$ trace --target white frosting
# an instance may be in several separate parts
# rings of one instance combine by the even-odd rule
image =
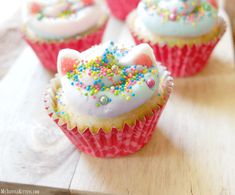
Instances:
[[[33,0],[29,0],[27,6],[28,7],[26,17],[26,22],[28,29],[38,36],[42,38],[49,39],[60,39],[67,38],[78,35],[88,30],[93,27],[100,25],[100,23],[104,21],[106,14],[100,6],[96,3],[88,5],[81,4],[81,0],[54,0],[50,1],[36,0],[38,1]],[[33,3],[37,3],[36,5],[40,7],[40,11],[36,13],[32,13],[32,9]],[[66,11],[72,13],[62,16]]]
[[[145,83],[140,84],[142,85],[134,86],[133,88],[133,92],[137,94],[139,94],[138,95],[134,97],[133,96],[131,101],[127,101],[126,99],[121,96],[116,96],[112,93],[108,92],[99,92],[99,96],[98,94],[97,97],[102,97],[100,96],[105,95],[112,99],[112,102],[104,106],[97,108],[96,104],[97,100],[95,100],[89,97],[85,96],[80,92],[74,89],[74,87],[72,86],[70,81],[64,77],[61,79],[62,87],[64,91],[65,104],[70,106],[74,113],[79,113],[83,114],[90,115],[100,118],[110,118],[118,116],[122,114],[127,113],[134,109],[143,104],[152,97],[154,93],[158,88],[156,87],[152,90],[151,91]],[[157,76],[153,79],[157,82],[159,82]],[[152,76],[150,75],[146,75],[146,78]]]
[[[121,55],[117,55],[116,57],[118,61],[117,65],[119,66],[126,67],[127,72],[133,73],[132,71],[133,69],[138,72],[144,69],[151,70],[143,73],[143,82],[136,83],[132,85],[132,92],[128,92],[124,91],[118,95],[116,95],[110,91],[100,91],[95,95],[95,99],[91,96],[85,96],[86,89],[81,88],[77,88],[72,80],[65,74],[61,70],[62,64],[61,66],[62,59],[66,58],[77,59],[77,61],[85,60],[96,59],[97,54],[105,53],[106,44],[105,48],[104,45],[100,46],[96,46],[82,53],[77,52],[73,50],[62,50],[59,55],[58,60],[58,71],[61,77],[61,82],[63,93],[63,97],[64,103],[75,113],[79,113],[94,116],[100,118],[109,118],[118,116],[131,111],[136,108],[140,106],[150,99],[158,90],[160,84],[159,75],[162,72],[158,72],[159,70],[164,71],[157,64],[153,54],[153,52],[149,45],[145,44],[140,45],[129,49],[128,53]],[[140,64],[138,65],[132,63],[139,54],[145,54],[150,57],[148,58],[153,59],[152,67],[147,68]],[[101,83],[102,83],[107,87],[117,86],[119,81],[120,83],[121,76],[117,74],[113,76],[113,82],[110,82],[106,76],[101,79]],[[79,78],[79,82],[87,84],[85,86],[91,85],[95,82],[94,77],[90,75],[85,71],[81,78]],[[104,105],[97,107],[97,104],[102,96],[108,97],[112,101]],[[150,87],[147,84],[150,78],[155,84],[154,86]],[[112,51],[113,46],[109,46],[109,50]],[[131,96],[130,100],[125,99],[129,96]],[[155,73],[152,72],[152,70],[155,70]],[[135,97],[130,95],[135,94]],[[122,66],[121,61],[123,64]]]
[[[195,37],[203,35],[209,32],[218,25],[218,20],[217,9],[205,0],[188,0],[184,1],[180,0],[142,0],[139,4],[137,10],[137,14],[135,27],[140,26],[140,29],[146,29],[152,33],[156,35],[164,36],[185,37]]]
[[[158,8],[163,10],[167,10],[172,13],[175,12],[175,13],[186,14],[191,13],[195,8],[197,6],[200,4],[199,1],[200,0],[188,0],[184,1],[180,0],[169,0],[167,1],[163,0],[159,0],[158,3]]]

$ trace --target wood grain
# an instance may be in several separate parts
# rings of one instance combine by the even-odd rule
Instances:
[[[149,144],[136,154],[127,157],[115,159],[98,159],[82,154],[81,155],[71,186],[72,193],[76,193],[81,191],[107,193],[108,194],[140,195],[145,194],[152,195],[159,194],[164,195],[175,194],[186,195],[191,194],[212,195],[222,195],[235,194],[235,153],[234,149],[235,131],[235,94],[234,90],[235,86],[234,55],[230,28],[227,32],[217,47],[205,70],[195,77],[175,80],[175,89],[159,122],[156,132]]]
[[[49,118],[46,113],[43,106],[43,95],[47,85],[52,76],[45,70],[41,66],[31,50],[27,48],[19,60],[0,83],[1,98],[0,105],[0,147],[0,181],[38,185],[63,188],[68,189],[77,163],[79,158],[79,154],[70,143],[67,139],[58,129]]]
[[[235,99],[235,91],[234,52],[231,39],[231,32],[229,28],[214,52],[209,64],[202,73],[194,77],[185,79],[176,79],[174,92],[168,103],[159,123],[157,130],[149,144],[136,154],[127,157],[115,159],[96,159],[83,154],[80,157],[79,153],[48,117],[43,107],[43,94],[49,81],[53,76],[44,70],[33,53],[28,47],[0,83],[0,167],[0,181],[10,182],[14,189],[16,183],[25,184],[30,190],[34,186],[48,186],[62,189],[61,193],[69,193],[69,188],[73,194],[131,194],[136,195],[141,194],[159,194],[163,195],[174,194],[205,194],[222,195],[235,194],[235,153],[234,149],[235,129],[234,115]],[[132,44],[133,42],[125,26],[113,18],[109,24],[104,41],[110,40]]]
[[[96,159],[82,154],[72,183],[71,188],[76,190],[91,191],[119,194],[133,194],[137,195],[146,194],[201,194],[205,195],[210,194],[235,194],[235,166],[234,168],[235,160],[234,142],[235,136],[235,123],[234,119],[235,115],[235,92],[232,90],[235,86],[235,74],[231,73],[220,77],[210,76],[197,76],[196,78],[184,80],[176,80],[176,84],[175,91],[168,104],[159,123],[157,130],[149,144],[142,150],[136,154],[128,157],[116,159]]]
[[[7,12],[7,6],[6,8],[1,4],[0,9],[0,19],[1,17],[0,24],[0,75],[0,79],[3,77],[14,63],[19,55],[21,54],[22,50],[26,45],[22,39],[21,35],[18,29],[21,22],[21,14],[20,10],[16,11],[15,13],[11,11],[9,13],[8,18],[3,17],[2,14]],[[5,12],[2,10],[5,8]],[[15,10],[16,6],[13,10]]]

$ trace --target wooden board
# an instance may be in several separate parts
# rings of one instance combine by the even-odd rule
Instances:
[[[235,119],[235,90],[234,52],[231,37],[231,32],[228,30],[226,34],[214,52],[207,68],[200,74],[192,78],[180,79],[175,79],[175,90],[168,103],[153,137],[149,144],[136,154],[127,157],[115,159],[98,159],[83,154],[82,153],[71,185],[71,191],[75,193],[83,191],[113,194],[138,195],[148,194],[153,195],[158,194],[165,195],[174,194],[181,195],[196,194],[209,195],[207,194],[220,195],[235,194]]]
[[[235,174],[235,153],[234,149],[235,129],[235,123],[234,118],[235,114],[235,94],[231,89],[235,87],[235,74],[227,75],[225,74],[220,77],[199,77],[194,79],[190,79],[186,82],[181,80],[177,80],[174,94],[173,94],[159,123],[157,130],[149,144],[141,151],[131,156],[117,159],[96,159],[82,154],[75,173],[71,187],[75,191],[90,191],[119,194],[133,194],[137,195],[146,194],[229,194],[235,194],[234,182]]]
[[[43,103],[43,95],[47,85],[52,76],[45,70],[41,66],[30,48],[27,48],[22,54],[20,58],[14,66],[0,83],[1,102],[0,103],[0,150],[0,181],[18,183],[30,184],[54,187],[58,187],[68,189],[76,166],[79,158],[79,154],[66,138],[51,121],[44,110]]]
[[[175,90],[160,120],[157,130],[149,144],[136,154],[127,157],[115,159],[96,159],[79,153],[48,117],[43,107],[43,94],[47,84],[53,76],[41,67],[36,57],[28,47],[23,51],[21,56],[0,83],[0,170],[0,185],[3,189],[7,187],[16,188],[18,183],[25,184],[27,189],[41,189],[43,194],[57,193],[53,189],[60,189],[61,193],[70,193],[69,190],[74,194],[106,193],[111,194],[211,194],[235,194],[235,188],[235,154],[234,150],[235,130],[234,114],[235,98],[234,88],[235,83],[234,62],[234,52],[231,39],[231,33],[229,29],[226,34],[214,52],[207,68],[200,74],[194,77],[185,79],[176,79],[175,84]],[[111,40],[118,42],[133,43],[129,33],[125,26],[117,20],[112,19],[109,24],[104,41]],[[46,190],[41,186],[54,187]]]

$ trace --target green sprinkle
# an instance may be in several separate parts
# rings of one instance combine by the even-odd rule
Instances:
[[[39,13],[37,17],[38,20],[42,20],[44,17],[45,16],[41,13]]]

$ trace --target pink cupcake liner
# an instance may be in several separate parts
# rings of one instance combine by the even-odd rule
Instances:
[[[125,20],[127,16],[132,10],[136,8],[140,0],[128,0],[130,1],[122,0],[106,0],[107,3],[114,16],[121,20]]]
[[[31,47],[32,48],[42,64],[45,68],[53,72],[57,72],[57,57],[60,50],[63,49],[68,48],[73,49],[79,51],[83,51],[89,48],[94,45],[101,43],[103,34],[106,26],[106,22],[102,27],[100,27],[97,31],[85,36],[80,38],[76,38],[63,41],[51,41],[53,42],[45,41],[36,41],[32,40],[25,35],[23,33],[23,37],[25,40]]]
[[[166,66],[169,71],[170,71],[172,76],[175,77],[185,77],[192,76],[200,72],[207,64],[209,58],[213,50],[217,44],[220,39],[220,37],[214,40],[204,44],[193,45],[191,46],[185,45],[182,47],[178,47],[176,46],[170,47],[167,45],[152,44],[151,42],[147,42],[150,45],[154,51],[156,59],[162,63],[162,65]],[[133,33],[132,36],[133,34],[134,39],[137,44],[146,42],[138,37]]]
[[[167,102],[173,87],[173,82],[172,77],[169,76],[167,71],[166,79],[163,85],[167,86],[165,94],[163,98],[164,103],[155,107],[152,112],[145,116],[141,120],[137,120],[133,125],[124,124],[122,129],[118,129],[114,127],[107,134],[102,128],[96,133],[92,133],[92,131],[88,128],[84,131],[81,132],[77,126],[72,129],[70,129],[67,122],[61,121],[60,117],[56,113],[54,106],[56,104],[55,97],[57,90],[60,86],[58,78],[52,79],[52,86],[50,87],[45,95],[45,107],[48,114],[53,120],[60,128],[63,132],[76,147],[81,151],[87,154],[91,155],[95,157],[118,157],[123,156],[137,152],[139,150],[151,139],[152,135],[156,128],[157,123],[162,112]]]
[[[59,126],[64,133],[77,148],[81,151],[87,154],[97,157],[118,157],[123,156],[134,153],[141,149],[150,139],[156,127],[158,120],[163,109],[161,106],[158,110],[154,110],[151,117],[146,116],[144,120],[142,121],[137,120],[135,125],[131,126],[125,125],[121,131],[113,127],[110,133],[105,133],[101,128],[97,134],[92,134],[88,128],[84,133],[80,134],[77,128],[70,130],[67,129],[67,124]],[[56,124],[59,125],[57,120],[55,120]]]

